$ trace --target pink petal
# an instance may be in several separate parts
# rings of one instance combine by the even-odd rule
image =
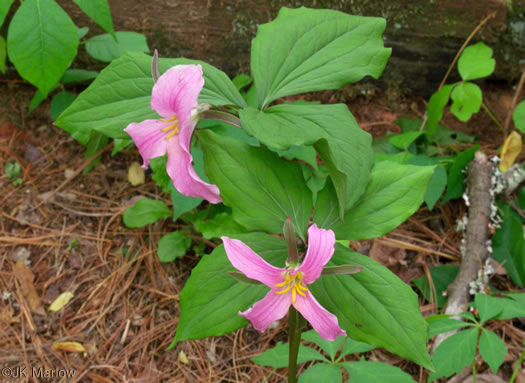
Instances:
[[[255,303],[252,308],[249,309],[244,312],[239,312],[239,314],[250,320],[254,328],[261,332],[264,332],[270,323],[283,318],[287,313],[291,303],[291,294],[289,293],[281,295],[277,294],[271,289],[266,296],[261,300]]]
[[[202,69],[200,65],[178,65],[169,69],[163,74],[159,78],[155,84],[152,91],[151,105],[154,110],[166,119],[171,119],[176,115],[181,125],[190,119],[191,111],[198,103],[198,97],[204,85],[204,81]]]
[[[285,270],[273,266],[268,263],[258,255],[248,246],[239,240],[233,239],[226,237],[221,237],[224,244],[225,250],[228,258],[234,267],[243,273],[249,278],[256,280],[272,288],[285,280],[283,274]]]
[[[205,199],[212,203],[217,203],[222,201],[219,191],[217,186],[204,182],[196,173],[193,167],[191,153],[182,146],[180,140],[180,135],[176,135],[167,141],[167,149],[168,155],[167,168],[167,172],[171,179],[176,189],[182,194],[187,196],[198,197]]]
[[[320,229],[314,224],[308,229],[308,243],[307,252],[304,260],[297,271],[300,271],[304,273],[303,279],[306,284],[310,284],[319,278],[322,272],[323,266],[327,264],[331,258],[334,252],[335,240],[334,232],[330,230]]]
[[[339,327],[338,320],[336,316],[328,311],[318,303],[318,302],[308,290],[305,297],[298,294],[296,301],[293,305],[295,309],[301,313],[301,314],[312,326],[320,335],[323,339],[331,341],[335,340],[339,335],[346,335],[346,332]]]
[[[160,129],[170,126],[171,123],[164,122],[160,120],[146,120],[140,123],[131,123],[123,130],[129,134],[137,147],[143,159],[143,168],[147,169],[150,159],[165,155],[167,148],[167,141],[163,138],[168,134]]]

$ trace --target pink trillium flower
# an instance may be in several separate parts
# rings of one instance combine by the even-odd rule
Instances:
[[[203,198],[214,204],[222,201],[217,186],[204,182],[196,173],[192,165],[192,156],[190,152],[191,137],[201,112],[207,109],[210,105],[198,105],[198,97],[204,85],[203,71],[200,65],[177,65],[167,70],[156,82],[152,90],[151,107],[163,118],[154,120],[146,120],[140,123],[132,123],[124,130],[130,135],[138,149],[143,159],[143,168],[147,169],[151,158],[162,156],[168,152],[167,172],[177,190],[183,195]]]
[[[340,335],[346,335],[346,332],[339,327],[337,317],[321,306],[311,293],[307,286],[319,278],[323,270],[323,266],[327,264],[334,253],[335,237],[333,231],[320,229],[314,224],[308,229],[308,248],[303,262],[297,266],[291,265],[287,268],[280,268],[272,266],[241,241],[226,237],[222,237],[226,253],[233,266],[249,278],[260,282],[271,288],[265,297],[247,310],[238,314],[248,318],[258,331],[263,332],[271,322],[282,319],[288,311],[291,304],[307,320],[323,339],[333,341]]]

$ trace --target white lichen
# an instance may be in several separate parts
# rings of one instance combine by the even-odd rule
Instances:
[[[490,261],[490,258],[487,258],[484,266],[478,270],[478,274],[476,280],[471,281],[469,284],[470,290],[469,288],[469,292],[472,296],[478,293],[486,293],[487,286],[491,275],[495,273],[495,271]]]

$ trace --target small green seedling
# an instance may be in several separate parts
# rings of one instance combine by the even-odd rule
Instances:
[[[480,355],[495,375],[503,362],[507,351],[504,341],[494,332],[483,327],[488,320],[504,320],[525,316],[525,306],[523,302],[525,294],[510,294],[504,298],[498,298],[479,293],[475,297],[472,307],[478,311],[478,319],[470,312],[461,313],[462,321],[453,319],[445,315],[437,315],[427,318],[429,325],[429,336],[432,337],[439,334],[459,329],[463,330],[447,338],[437,347],[432,358],[432,362],[436,371],[431,373],[427,381],[432,382],[441,377],[449,377],[459,372],[468,365],[472,365],[474,376],[476,372],[475,358],[478,347]]]

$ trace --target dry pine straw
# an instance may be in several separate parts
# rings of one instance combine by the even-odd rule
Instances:
[[[250,326],[225,336],[181,343],[174,351],[165,352],[175,333],[179,313],[178,296],[198,258],[190,254],[170,264],[160,264],[156,256],[156,244],[161,235],[181,226],[167,221],[143,229],[129,230],[121,222],[122,212],[132,198],[138,195],[157,197],[163,193],[151,182],[134,189],[127,182],[127,168],[137,153],[120,154],[112,158],[105,151],[102,163],[85,176],[78,171],[85,163],[83,156],[84,149],[58,128],[53,127],[43,111],[27,116],[28,93],[20,92],[0,92],[3,104],[12,106],[9,115],[0,115],[0,170],[7,161],[17,161],[22,167],[23,185],[15,186],[3,176],[0,180],[0,296],[5,292],[12,294],[0,304],[0,366],[21,367],[69,368],[76,370],[75,381],[100,382],[260,382],[270,375],[268,382],[280,382],[287,371],[261,367],[251,362],[250,358],[286,339],[285,322],[261,335]],[[455,220],[463,211],[462,204],[448,204],[431,213],[423,209],[394,232],[378,240],[381,246],[404,252],[403,269],[417,270],[400,278],[410,279],[428,272],[429,267],[458,258],[459,238],[454,229]],[[14,255],[23,253],[27,249],[37,297],[30,296],[14,274]],[[510,322],[495,322],[490,325],[506,338],[510,358],[516,359],[525,333]],[[426,373],[414,364],[382,350],[367,353],[367,358],[394,364],[412,374],[417,381],[424,381]],[[47,310],[49,304],[63,291],[72,291],[75,297],[62,311],[53,314]],[[86,354],[52,351],[51,344],[61,341],[77,341],[86,348]],[[23,159],[29,143],[43,153],[40,159]],[[365,253],[374,244],[363,242],[350,244]],[[435,312],[435,306],[421,302],[424,316]],[[506,277],[497,277],[500,288],[512,288]],[[66,182],[65,172],[77,174]],[[203,241],[197,232],[192,240]],[[122,256],[124,247],[128,247],[128,256]],[[70,246],[73,240],[78,241],[78,247]],[[187,359],[180,357],[181,351]]]

